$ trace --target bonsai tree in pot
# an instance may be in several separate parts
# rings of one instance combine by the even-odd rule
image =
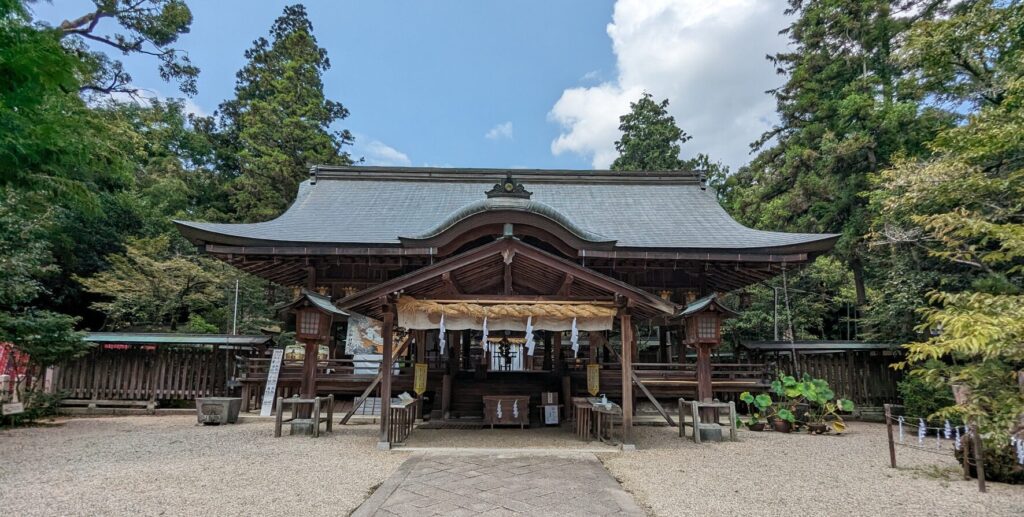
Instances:
[[[766,424],[764,420],[773,404],[770,395],[762,393],[755,396],[747,391],[742,393],[739,398],[742,402],[746,403],[748,410],[748,418],[745,422],[741,420],[742,424],[752,431],[763,431]]]

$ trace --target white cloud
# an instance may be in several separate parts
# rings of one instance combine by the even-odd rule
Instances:
[[[595,168],[607,168],[615,158],[614,142],[619,138],[618,119],[645,90],[657,99],[669,98],[669,109],[679,125],[694,138],[683,146],[684,158],[703,151],[735,168],[748,161],[749,143],[757,139],[774,121],[774,99],[763,92],[781,84],[782,80],[764,56],[785,49],[786,39],[776,33],[790,22],[783,13],[787,3],[782,0],[618,0],[607,29],[617,61],[617,79],[595,85],[565,89],[549,113],[549,119],[562,126],[562,132],[551,144],[552,154],[574,153],[587,157]]]
[[[484,135],[486,139],[492,140],[513,139],[513,125],[511,121],[507,121],[502,123],[498,124],[493,127]]]
[[[356,135],[356,142],[352,154],[357,160],[360,156],[365,159],[365,165],[374,166],[411,166],[411,161],[406,154],[378,140],[370,140],[363,144],[359,142],[363,139],[358,135]]]

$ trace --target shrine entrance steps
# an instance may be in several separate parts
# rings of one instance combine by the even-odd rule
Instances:
[[[472,453],[421,453],[414,454],[354,512],[352,516],[399,516],[422,517],[434,515],[511,515],[552,516],[581,515],[604,516],[644,516],[645,512],[608,472],[593,454],[583,453],[548,454],[512,453],[486,454]]]

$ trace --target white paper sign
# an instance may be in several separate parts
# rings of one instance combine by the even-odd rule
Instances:
[[[8,403],[2,405],[2,415],[8,415],[19,414],[24,412],[24,404],[19,402],[20,403]]]
[[[260,416],[270,416],[275,402],[276,389],[280,372],[284,351],[282,348],[274,349],[271,363],[268,371],[266,384],[261,407]]]
[[[558,406],[544,406],[544,412],[545,424],[559,424],[559,410]]]

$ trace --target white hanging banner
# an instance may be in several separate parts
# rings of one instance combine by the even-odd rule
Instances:
[[[570,337],[574,358],[578,357],[579,347],[579,331],[577,325],[577,319],[573,317]]]
[[[271,415],[272,409],[275,403],[275,395],[283,357],[285,349],[277,348],[273,350],[272,360],[268,371],[266,384],[261,406],[260,416],[266,417]]]
[[[527,321],[526,328],[525,333],[526,331],[526,339],[525,346],[527,350],[527,354],[530,356],[534,355],[535,346],[535,342],[533,333],[532,316],[530,316]]]
[[[438,343],[439,347],[439,352],[442,356],[445,352],[446,344],[446,338],[445,317],[442,313],[439,328],[439,339]]]
[[[484,352],[490,352],[490,345],[488,341],[488,321],[487,317],[484,317],[482,328],[482,338],[481,340]]]

